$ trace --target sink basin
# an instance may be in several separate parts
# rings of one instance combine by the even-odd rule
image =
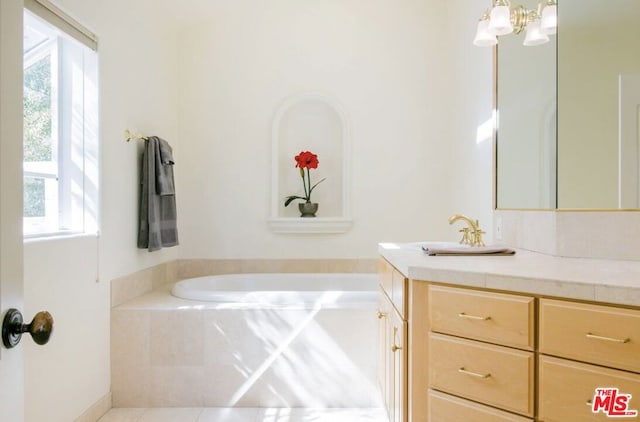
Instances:
[[[412,249],[423,250],[423,248],[434,248],[438,249],[459,248],[467,248],[471,247],[470,245],[462,244],[458,242],[436,241],[425,241],[421,242],[413,242],[407,244],[407,248]]]
[[[419,242],[399,243],[387,244],[383,244],[386,248],[393,249],[405,249],[410,250],[423,251],[423,247],[432,248],[442,249],[449,248],[467,248],[471,246],[467,245],[463,245],[458,242],[436,241],[421,241]]]
[[[461,256],[477,256],[500,255],[513,255],[517,252],[515,250],[507,247],[498,245],[490,246],[484,246],[476,247],[455,242],[433,241],[423,241],[421,242],[395,243],[381,243],[380,246],[385,249],[390,250],[394,249],[396,250],[417,251],[424,252],[430,256],[458,255]]]

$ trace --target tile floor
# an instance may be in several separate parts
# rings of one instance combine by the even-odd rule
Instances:
[[[382,408],[359,409],[318,409],[296,408],[150,408],[146,409],[140,408],[113,408],[97,422],[388,422],[386,412]]]

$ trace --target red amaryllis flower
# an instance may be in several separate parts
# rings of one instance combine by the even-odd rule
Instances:
[[[294,157],[297,163],[296,166],[300,168],[315,169],[318,167],[319,162],[316,155],[309,151],[303,151],[298,155]]]
[[[309,151],[303,151],[295,156],[296,168],[300,168],[300,175],[302,179],[304,192],[304,196],[299,196],[295,195],[287,196],[284,205],[287,206],[295,199],[300,199],[311,203],[311,194],[312,192],[318,184],[325,180],[324,178],[319,181],[312,186],[310,178],[310,169],[317,169],[319,161],[316,154]],[[306,178],[305,173],[304,169],[306,169]]]

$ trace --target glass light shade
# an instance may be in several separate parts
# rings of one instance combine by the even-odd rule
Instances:
[[[557,31],[557,5],[548,5],[543,8],[541,15],[541,22],[540,26],[542,31],[546,34],[555,34]]]
[[[527,25],[526,35],[524,40],[523,45],[528,46],[534,46],[543,44],[549,42],[549,38],[546,34],[541,31],[540,24],[540,20],[535,20]]]
[[[497,44],[497,39],[495,35],[489,33],[488,29],[489,21],[485,19],[478,22],[476,35],[473,44],[481,47],[492,46]]]
[[[513,27],[511,23],[510,10],[508,6],[495,6],[491,11],[490,15],[490,19],[488,27],[489,32],[495,35],[505,35],[513,32]]]

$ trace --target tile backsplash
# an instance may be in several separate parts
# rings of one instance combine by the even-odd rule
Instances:
[[[640,211],[608,211],[574,210],[570,211],[536,210],[495,210],[495,216],[500,218],[502,223],[502,235],[504,243],[510,246],[556,256],[604,259],[640,260]]]

